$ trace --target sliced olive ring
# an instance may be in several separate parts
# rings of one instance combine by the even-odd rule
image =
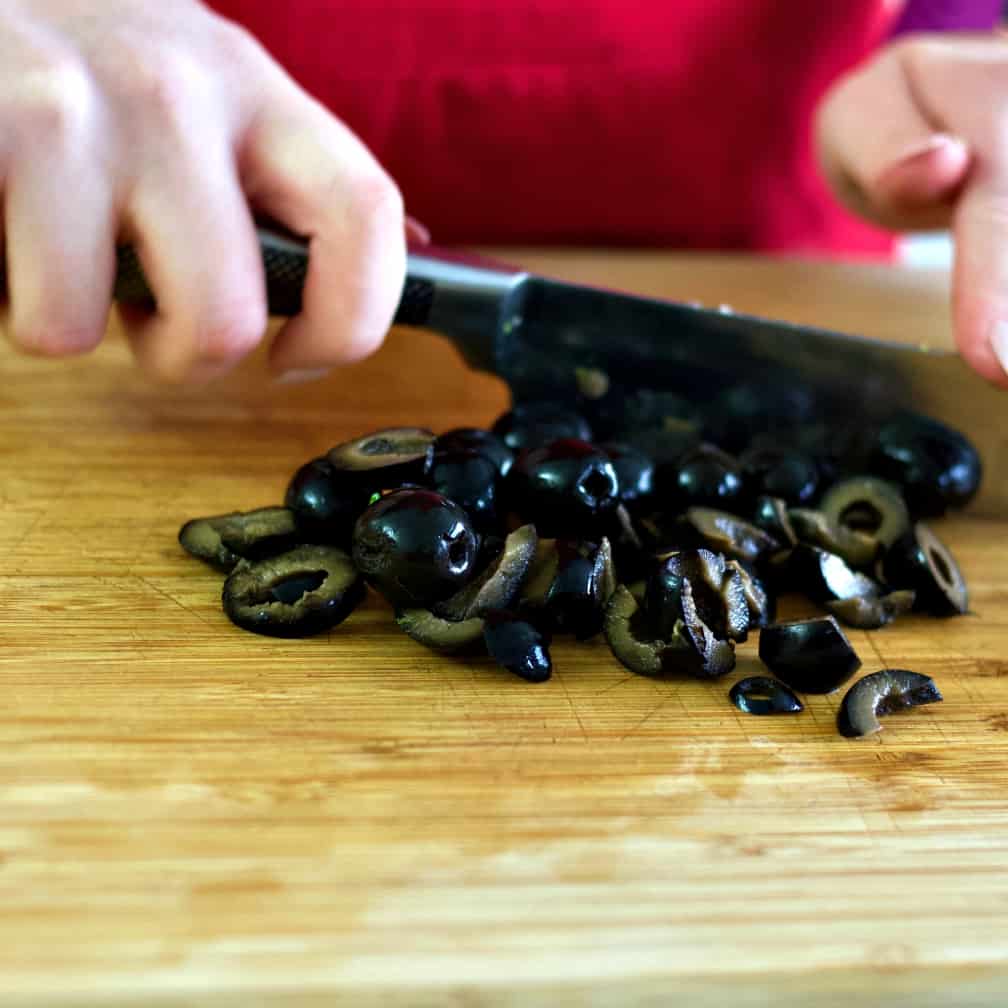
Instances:
[[[480,616],[461,621],[446,620],[427,610],[419,609],[405,609],[396,614],[396,623],[408,636],[432,650],[447,654],[477,650],[477,645],[482,642],[485,622]]]
[[[239,512],[233,512],[224,514],[193,519],[183,524],[178,534],[178,542],[189,554],[208,563],[218,569],[227,572],[231,571],[241,558],[229,548],[224,546],[221,540],[221,528]]]
[[[294,513],[286,507],[267,507],[244,512],[235,512],[191,520],[183,525],[179,533],[179,542],[187,552],[226,572],[232,570],[241,558],[255,560],[282,553],[296,546],[300,537]]]
[[[433,460],[435,435],[425,428],[402,427],[383,429],[337,445],[330,449],[326,457],[335,470],[376,491],[395,488],[407,483],[421,483],[429,471]]]
[[[691,507],[685,512],[685,521],[708,549],[752,564],[766,555],[778,552],[782,544],[772,535],[739,517],[730,513],[709,508]]]
[[[514,613],[503,611],[494,611],[486,614],[483,636],[488,654],[503,668],[529,682],[537,683],[545,681],[551,677],[552,665],[547,641],[537,628]]]
[[[876,537],[841,524],[823,512],[810,509],[794,508],[788,514],[792,526],[800,541],[819,547],[839,556],[850,566],[856,568],[867,568],[874,562],[881,549],[880,541]]]
[[[846,737],[862,737],[882,731],[879,718],[899,710],[942,701],[942,696],[933,680],[928,676],[901,669],[886,669],[863,677],[851,686],[845,695],[838,711],[837,724],[839,732]]]
[[[886,548],[891,545],[908,530],[910,522],[908,510],[899,487],[885,480],[870,476],[855,476],[835,484],[824,494],[818,509],[836,524],[870,534]]]
[[[655,639],[647,629],[638,602],[624,585],[619,585],[607,608],[604,626],[605,637],[612,653],[628,670],[637,674],[651,677],[682,671],[687,664],[696,661],[692,645],[685,635],[677,632],[665,640]]]
[[[285,637],[304,637],[331,629],[347,617],[365,597],[364,583],[347,553],[333,547],[306,545],[257,562],[241,561],[224,583],[222,596],[223,609],[230,620],[243,629],[268,636]]]
[[[759,657],[778,678],[799,692],[823,694],[834,691],[855,673],[862,663],[833,617],[820,618],[774,624],[762,629],[759,641]]]
[[[883,560],[883,574],[888,585],[895,589],[909,589],[916,593],[915,609],[938,616],[948,616],[966,613],[969,606],[968,589],[960,568],[948,549],[925,523],[917,522],[909,533],[889,550]]]
[[[729,692],[730,701],[742,712],[755,715],[769,715],[791,713],[798,713],[804,710],[803,703],[788,686],[776,679],[765,676],[752,676],[738,681]]]
[[[848,599],[827,601],[825,605],[829,612],[846,625],[857,629],[870,630],[878,629],[891,623],[898,617],[911,611],[915,601],[915,591],[899,590],[886,595],[871,597],[855,597]]]
[[[537,549],[538,539],[534,525],[529,524],[521,527],[508,536],[499,555],[472,581],[448,599],[433,606],[432,611],[443,619],[461,621],[484,615],[489,611],[508,608],[521,588]]]

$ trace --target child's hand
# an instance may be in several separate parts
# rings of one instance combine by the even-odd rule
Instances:
[[[117,241],[135,242],[159,304],[155,318],[126,312],[129,335],[141,365],[161,378],[199,380],[221,373],[254,348],[264,334],[266,311],[262,268],[249,205],[312,240],[303,314],[287,323],[271,349],[271,363],[280,374],[318,370],[365,355],[379,345],[399,301],[405,270],[404,214],[398,190],[356,138],[294,83],[250,36],[191,0],[105,0],[84,5],[77,0],[15,0],[0,3],[0,186],[9,292],[7,327],[14,343],[29,352],[57,356],[85,352],[100,342],[106,326]]]
[[[955,235],[954,314],[956,337],[961,353],[978,372],[1008,387],[1008,42],[993,36],[922,36],[898,42],[837,84],[822,106],[819,118],[820,153],[826,172],[841,199],[864,216],[896,230],[952,226]]]

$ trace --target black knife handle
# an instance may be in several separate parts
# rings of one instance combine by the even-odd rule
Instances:
[[[302,294],[308,267],[308,249],[305,242],[269,229],[259,228],[258,235],[265,272],[268,309],[271,315],[288,317],[298,314],[302,307]],[[114,299],[126,303],[154,304],[154,299],[133,246],[123,246],[117,250],[117,269],[114,288]],[[421,326],[428,322],[434,295],[434,283],[426,277],[409,275],[394,319],[397,324]]]

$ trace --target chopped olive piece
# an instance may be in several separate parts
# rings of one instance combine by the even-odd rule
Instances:
[[[396,622],[405,633],[418,642],[431,649],[443,653],[450,654],[477,649],[475,646],[482,643],[485,622],[483,618],[477,617],[462,621],[452,621],[443,619],[426,610],[420,609],[407,609],[399,612],[396,617]]]
[[[601,447],[612,461],[618,484],[620,501],[625,505],[635,505],[639,507],[654,492],[655,470],[655,462],[651,457],[633,446],[624,442],[608,442]]]
[[[424,607],[448,597],[473,577],[477,555],[477,540],[467,513],[451,501],[430,490],[410,489],[396,491],[383,496],[369,507],[356,522],[353,539],[353,559],[371,585],[397,607]]]
[[[731,509],[739,500],[743,490],[743,479],[737,459],[711,444],[702,444],[688,452],[681,458],[675,471],[673,484],[668,491],[681,509],[695,506]]]
[[[542,535],[573,535],[586,534],[600,529],[600,520],[611,514],[619,503],[619,486],[612,462],[602,450],[584,441],[567,438],[555,441],[543,447],[521,453],[516,459],[505,485],[510,506],[523,520],[533,522]]]
[[[832,616],[813,619],[774,624],[762,629],[759,641],[759,657],[776,676],[797,691],[807,693],[829,693],[835,690],[854,674],[862,663]]]
[[[942,701],[942,696],[933,680],[927,676],[902,669],[887,669],[863,677],[853,684],[845,695],[838,711],[837,722],[840,733],[847,737],[860,737],[879,732],[882,728],[879,718],[899,710]]]
[[[494,528],[497,520],[497,496],[498,470],[490,459],[476,451],[451,454],[435,454],[428,478],[429,485],[438,493],[452,501],[466,511],[477,529],[489,530]]]
[[[767,715],[789,713],[798,713],[804,710],[804,706],[800,700],[786,685],[775,679],[765,676],[746,677],[736,683],[729,692],[729,697],[738,709],[745,713],[756,715]]]
[[[869,568],[879,554],[881,546],[879,540],[873,536],[839,523],[823,512],[808,509],[794,508],[789,511],[789,518],[792,526],[801,541],[813,545],[840,556],[851,567]]]
[[[726,556],[752,563],[758,561],[765,555],[777,552],[782,548],[780,542],[768,533],[733,514],[708,508],[692,507],[685,514],[686,523],[711,551],[722,553]]]
[[[892,622],[899,616],[911,611],[915,601],[914,591],[900,590],[886,595],[874,597],[854,597],[849,599],[826,601],[826,608],[844,624],[854,628],[868,630],[878,629]]]
[[[442,618],[459,621],[485,615],[490,611],[509,607],[519,591],[528,573],[530,564],[536,552],[538,540],[534,526],[525,525],[510,534],[504,542],[502,550],[484,570],[449,599],[434,604],[432,611]]]
[[[559,564],[559,554],[556,539],[539,538],[521,589],[519,606],[522,610],[531,609],[543,609],[546,605],[547,597],[556,577]]]
[[[487,457],[495,466],[500,477],[506,476],[513,462],[514,454],[501,438],[489,431],[477,428],[458,428],[446,432],[437,438],[434,445],[435,455],[442,454],[455,455],[475,451]]]
[[[817,602],[858,597],[868,598],[880,594],[880,588],[875,581],[863,574],[852,570],[840,556],[814,546],[801,544],[793,550],[789,559],[786,576],[792,587]]]
[[[656,566],[655,554],[644,546],[633,521],[626,507],[621,503],[605,523],[606,537],[611,544],[614,563],[618,581],[626,582],[648,576]]]
[[[982,478],[982,466],[978,452],[965,436],[934,419],[909,413],[884,425],[879,432],[870,465],[873,471],[899,485],[913,514],[918,517],[933,517],[943,515],[948,508],[964,507],[977,492]]]
[[[507,448],[514,452],[541,447],[559,439],[573,439],[590,442],[592,438],[592,432],[586,420],[574,411],[551,402],[534,401],[515,404],[511,410],[500,417],[493,425],[491,432],[504,441]]]
[[[879,541],[884,547],[888,547],[909,529],[909,517],[906,505],[898,486],[872,476],[855,476],[834,484],[825,494],[820,503],[819,510],[838,525],[869,534]]]
[[[308,545],[298,547],[285,553],[256,562],[242,561],[225,581],[222,596],[223,608],[229,619],[241,628],[264,635],[280,637],[302,637],[326,631],[344,620],[364,598],[364,584],[346,552],[333,547]]]
[[[285,497],[285,504],[294,514],[298,526],[309,537],[343,545],[349,543],[355,521],[368,504],[368,493],[339,473],[325,457],[310,460],[295,473],[288,486]]]
[[[968,611],[968,590],[962,573],[948,549],[925,523],[918,521],[906,535],[889,550],[883,559],[883,571],[886,582],[892,589],[909,589],[916,593],[915,609],[939,616],[962,614]]]
[[[808,505],[818,493],[820,477],[819,467],[812,457],[788,447],[778,446],[756,446],[743,453],[739,460],[739,467],[749,498],[757,498],[766,496],[781,499],[791,506]]]
[[[759,577],[745,566],[741,561],[733,560],[726,560],[726,567],[737,571],[740,578],[746,603],[749,611],[749,629],[757,629],[765,626],[773,620],[776,608],[774,600]]]
[[[189,554],[200,559],[225,572],[231,571],[241,558],[221,542],[221,527],[228,521],[236,516],[238,512],[193,519],[186,522],[181,528],[178,535],[178,541]]]
[[[733,640],[729,639],[722,639],[706,624],[699,612],[694,600],[693,586],[688,577],[683,580],[682,595],[683,622],[686,632],[685,636],[691,641],[697,662],[690,672],[696,677],[715,678],[731,671],[735,666],[736,659]]]
[[[798,541],[797,534],[791,523],[786,502],[779,498],[768,496],[762,496],[757,499],[755,509],[754,524],[777,540],[783,548],[789,548],[795,546]]]
[[[630,671],[647,676],[680,673],[706,678],[723,674],[734,668],[734,650],[730,642],[714,640],[708,628],[701,626],[691,602],[691,593],[687,584],[684,595],[692,627],[684,620],[679,621],[673,633],[666,640],[656,639],[649,630],[635,598],[624,585],[618,586],[607,608],[604,628],[607,641],[615,657]]]
[[[545,602],[547,614],[557,631],[573,633],[578,640],[587,640],[602,630],[606,604],[615,588],[610,547],[606,539],[599,545],[582,541],[557,540],[556,545],[558,563],[555,577],[547,593]]]
[[[430,469],[433,457],[435,435],[425,428],[391,428],[373,432],[365,436],[334,446],[325,456],[338,474],[371,491],[394,489],[408,483],[413,484],[422,483]]]
[[[483,636],[488,653],[499,665],[529,682],[538,683],[550,678],[552,667],[547,642],[536,628],[512,612],[495,611],[486,614]]]

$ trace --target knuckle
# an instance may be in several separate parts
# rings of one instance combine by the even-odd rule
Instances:
[[[32,136],[41,136],[59,141],[77,135],[92,118],[94,103],[93,85],[85,68],[72,59],[59,56],[44,56],[34,58],[31,66],[22,74],[5,101],[11,108],[13,121]]]
[[[198,358],[208,363],[225,363],[237,360],[254,350],[261,340],[267,324],[266,312],[263,303],[257,299],[248,299],[219,310],[197,324],[194,342]]]
[[[347,198],[350,211],[356,225],[364,231],[383,233],[389,228],[402,229],[405,214],[403,199],[399,189],[388,175],[376,168],[353,177],[347,185]]]

